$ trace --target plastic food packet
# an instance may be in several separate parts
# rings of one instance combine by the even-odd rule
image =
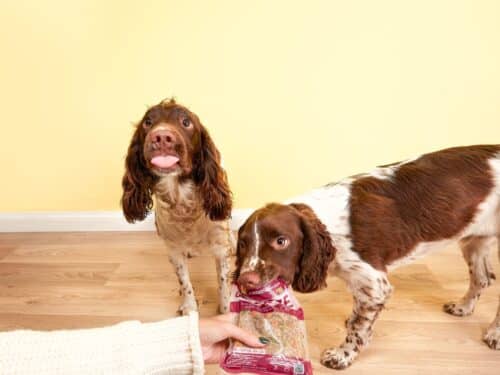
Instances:
[[[251,373],[265,375],[312,375],[312,368],[308,352],[306,331],[303,310],[283,279],[275,279],[258,289],[243,293],[237,285],[233,284],[230,305],[230,311],[236,313],[236,324],[257,336],[266,338],[269,342],[264,349],[250,348],[236,340],[232,341],[220,365],[228,373]]]

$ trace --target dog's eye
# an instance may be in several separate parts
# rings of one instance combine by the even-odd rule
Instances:
[[[192,124],[190,119],[186,117],[182,119],[182,124],[184,127],[189,128]]]
[[[284,236],[278,236],[273,242],[273,244],[276,249],[283,249],[287,248],[290,242],[288,238]]]
[[[150,127],[152,124],[152,120],[148,117],[146,117],[144,121],[144,126],[146,127]]]

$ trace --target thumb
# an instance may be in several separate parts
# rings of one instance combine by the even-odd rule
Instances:
[[[247,331],[237,326],[232,324],[228,324],[227,328],[227,332],[230,337],[238,340],[248,346],[258,348],[266,346],[260,342],[258,337]]]

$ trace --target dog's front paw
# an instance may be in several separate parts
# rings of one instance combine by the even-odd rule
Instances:
[[[450,302],[443,305],[443,310],[447,313],[452,315],[461,317],[471,315],[475,309],[469,305],[460,303],[458,303]]]
[[[321,356],[321,364],[327,367],[334,369],[344,369],[351,365],[357,353],[352,350],[350,350],[339,348],[331,348],[324,351]]]
[[[490,327],[485,334],[483,339],[490,348],[496,350],[500,350],[500,327]]]

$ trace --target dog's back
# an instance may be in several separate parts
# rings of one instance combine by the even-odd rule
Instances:
[[[455,241],[472,236],[497,236],[500,232],[500,145],[476,146],[451,148],[427,154],[413,160],[378,168],[370,174],[360,176],[351,183],[350,196],[350,216],[349,221],[353,246],[357,253],[375,267],[381,269],[394,263],[401,263],[403,257],[424,254],[432,248],[433,242],[439,247],[443,247],[442,241]],[[376,255],[372,252],[376,246]]]

